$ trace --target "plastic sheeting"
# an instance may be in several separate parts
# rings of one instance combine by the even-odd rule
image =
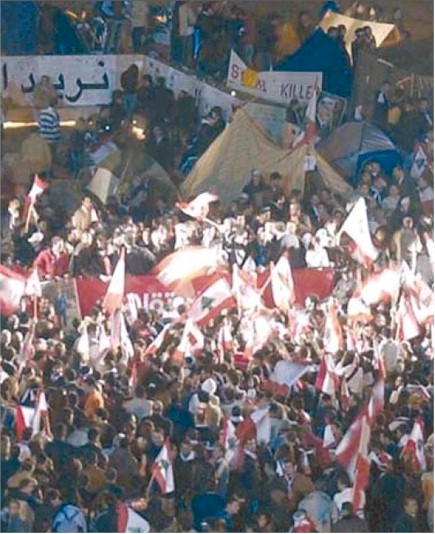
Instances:
[[[352,70],[350,66],[350,58],[344,49],[333,39],[326,35],[322,29],[318,28],[304,43],[294,54],[289,56],[276,65],[276,71],[283,71],[306,72],[323,72],[323,89],[331,93],[347,98],[351,94],[352,78]]]

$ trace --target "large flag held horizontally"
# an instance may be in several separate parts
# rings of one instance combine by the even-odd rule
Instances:
[[[204,220],[207,216],[209,212],[210,207],[210,203],[215,202],[219,199],[217,195],[206,192],[200,194],[195,198],[189,202],[179,202],[175,205],[184,213],[189,216],[198,220]]]
[[[152,474],[160,489],[161,493],[165,495],[174,491],[175,487],[172,463],[170,457],[170,447],[168,443],[165,443],[160,451],[153,464],[152,469]]]
[[[6,316],[14,313],[19,307],[21,298],[25,295],[27,278],[1,265],[0,266],[0,313]]]
[[[170,288],[176,290],[179,286],[205,275],[211,274],[216,271],[221,264],[218,252],[213,249],[209,249],[199,246],[191,246],[179,250],[169,255],[165,258],[153,269],[153,273],[161,283]]]
[[[222,278],[218,278],[217,280],[202,291],[193,303],[191,308],[189,311],[189,318],[191,319],[200,326],[219,316],[221,312],[225,309],[236,306],[236,302],[228,282]]]
[[[354,259],[362,264],[369,264],[375,261],[379,254],[372,241],[369,229],[365,199],[361,197],[354,206],[344,222],[337,235],[339,238],[344,232],[351,239],[350,250],[351,255]]]
[[[113,313],[117,310],[121,308],[124,296],[125,286],[125,248],[122,248],[119,259],[114,271],[102,304],[103,310],[109,313]]]

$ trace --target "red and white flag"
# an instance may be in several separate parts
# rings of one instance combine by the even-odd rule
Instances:
[[[223,310],[229,308],[236,306],[236,302],[228,283],[224,278],[219,278],[213,283],[201,292],[200,294],[193,303],[189,311],[189,318],[200,326],[204,325],[214,318],[218,317]]]
[[[236,299],[238,308],[240,313],[246,310],[253,310],[261,304],[261,296],[256,285],[256,277],[252,276],[248,273],[241,269],[234,262],[233,266],[232,277],[232,289]]]
[[[290,388],[305,374],[314,366],[311,362],[292,360],[279,360],[276,364],[270,378],[275,383],[279,385],[285,385]]]
[[[365,200],[361,197],[354,206],[337,234],[338,238],[345,232],[352,241],[350,248],[351,256],[357,261],[362,264],[371,264],[376,260],[379,254],[378,250],[374,247],[370,233],[368,222],[366,205]]]
[[[35,174],[33,183],[31,188],[27,196],[31,204],[35,203],[37,198],[48,188],[48,183],[41,179],[38,175],[39,174]]]
[[[124,296],[125,288],[125,248],[122,248],[119,259],[115,268],[113,275],[106,292],[102,305],[104,311],[111,314],[121,308]]]
[[[397,312],[397,324],[398,332],[397,330],[398,339],[402,341],[406,341],[419,336],[422,331],[421,327],[416,317],[411,302],[410,297],[404,290],[399,301]]]
[[[129,335],[127,328],[124,313],[119,309],[113,312],[111,320],[111,334],[110,339],[112,347],[115,348],[120,347],[123,357],[127,360],[133,357],[134,353],[134,348]]]
[[[327,352],[333,354],[337,353],[339,350],[343,348],[343,336],[341,326],[339,322],[338,316],[337,307],[334,302],[330,301],[328,305],[324,330],[324,347]]]
[[[245,420],[239,424],[236,430],[236,435],[239,441],[239,445],[243,445],[248,439],[256,439],[257,443],[262,443],[269,444],[271,437],[271,422],[269,414],[269,407],[258,409],[251,413],[249,417],[245,418]]]
[[[0,313],[5,316],[7,316],[12,314],[19,309],[20,302],[23,296],[25,296],[27,278],[1,265],[0,266]]]
[[[41,431],[41,420],[48,415],[48,406],[45,395],[45,392],[41,390],[37,394],[35,405],[34,407],[19,405],[16,406],[15,417],[15,429],[17,440],[21,440],[24,429],[30,427],[32,428],[32,436]]]
[[[380,271],[369,276],[363,283],[361,288],[354,293],[353,297],[359,297],[369,306],[383,302],[390,302],[396,298],[401,286],[401,270],[398,268],[394,268],[386,267]]]
[[[315,385],[316,389],[322,392],[331,396],[331,397],[335,397],[337,392],[340,387],[340,379],[335,369],[335,365],[331,355],[328,353],[324,353],[322,357],[319,369],[317,375]]]
[[[370,426],[366,416],[364,416],[362,420],[358,452],[353,480],[354,480],[352,491],[353,508],[356,514],[359,511],[364,509],[365,501],[365,491],[368,485],[370,476],[370,461],[368,449],[371,435]]]
[[[167,494],[173,492],[175,488],[172,462],[170,458],[170,443],[166,441],[152,465],[152,476],[157,483],[162,494]]]
[[[198,220],[203,220],[207,217],[210,208],[209,204],[217,201],[220,199],[217,195],[206,192],[200,194],[194,199],[189,202],[179,202],[175,205],[184,213],[189,216]]]
[[[424,472],[426,469],[426,461],[424,445],[425,445],[424,438],[424,421],[420,415],[415,421],[409,438],[401,453],[401,457],[411,465],[416,472]]]
[[[118,502],[116,506],[117,512],[117,533],[146,533],[150,532],[150,526],[148,521],[123,502]]]
[[[173,323],[169,323],[164,326],[164,327],[158,334],[154,340],[149,344],[145,351],[145,355],[150,356],[152,356],[158,352],[158,351],[162,346],[165,340],[167,334]]]
[[[355,480],[355,473],[362,431],[363,420],[367,415],[367,408],[365,408],[356,418],[342,438],[335,451],[337,461],[342,465],[349,475],[352,482]]]
[[[190,246],[177,251],[164,258],[153,270],[153,274],[155,274],[160,282],[166,286],[175,290],[184,284],[205,275],[211,274],[217,270],[221,263],[218,253],[215,249],[209,249],[199,246]]]
[[[317,112],[317,97],[318,83],[316,79],[315,86],[313,92],[306,109],[305,116],[306,123],[305,130],[303,136],[300,140],[295,143],[294,149],[298,148],[306,144],[310,145],[314,143],[317,138],[316,114]]]
[[[225,319],[219,330],[217,340],[217,350],[220,364],[224,361],[224,357],[227,352],[231,351],[234,347],[232,334],[231,330],[231,326]]]
[[[37,269],[35,268],[27,279],[26,283],[25,294],[28,296],[38,297],[38,298],[42,297],[42,288]]]
[[[195,323],[191,320],[187,319],[179,344],[172,355],[172,360],[177,363],[182,364],[186,355],[189,354],[195,355],[199,351],[204,348],[205,341],[202,333]]]
[[[286,255],[284,253],[278,261],[276,265],[272,265],[270,270],[272,294],[275,306],[283,312],[288,313],[295,301],[294,282],[289,261]]]

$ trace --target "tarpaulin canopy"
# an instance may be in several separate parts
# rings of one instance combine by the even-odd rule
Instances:
[[[317,144],[316,148],[321,155],[341,174],[346,177],[354,184],[358,181],[358,174],[364,164],[369,161],[375,161],[379,162],[383,169],[388,172],[392,171],[393,166],[401,161],[401,157],[394,143],[379,129],[373,125],[365,122],[349,122],[336,129],[332,134]]]
[[[311,156],[316,159],[318,172],[326,187],[331,190],[343,194],[349,193],[351,188],[328,164],[322,157],[318,155],[313,147],[304,145],[292,152],[273,143],[243,109],[239,109],[234,116],[232,121],[201,157],[182,185],[182,191],[185,197],[193,196],[205,191],[216,192],[223,204],[227,204],[236,199],[250,179],[252,169],[258,169],[266,177],[272,172],[278,172],[282,175],[284,187],[287,193],[296,188],[304,192],[305,187],[305,164],[307,156]]]
[[[328,36],[321,28],[317,28],[295,53],[285,58],[275,66],[275,70],[280,71],[309,72],[323,72],[323,89],[331,93],[344,97],[348,97],[351,92],[352,76],[350,65],[350,60],[345,51],[336,41]]]

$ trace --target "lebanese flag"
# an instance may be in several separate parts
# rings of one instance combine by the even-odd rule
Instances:
[[[37,198],[48,188],[48,183],[41,179],[38,175],[39,174],[35,174],[33,183],[31,188],[27,196],[31,204],[35,203]]]
[[[35,354],[34,337],[35,339],[35,324],[33,320],[31,320],[31,324],[29,329],[23,341],[22,351],[21,354],[19,372],[19,376],[21,376],[21,373],[24,368],[33,358]]]
[[[428,164],[428,159],[426,153],[420,143],[415,148],[413,158],[413,162],[410,171],[410,177],[416,179],[420,178],[424,173]]]
[[[368,446],[369,448],[370,437],[371,433],[369,423],[366,417],[364,415],[361,425],[361,431],[358,450],[353,488],[352,487],[353,506],[355,513],[364,509],[365,501],[365,491],[368,485],[370,476],[370,465],[371,461],[369,457]]]
[[[134,354],[134,349],[127,328],[124,313],[119,309],[114,311],[112,315],[111,321],[110,344],[115,348],[120,347],[122,353],[125,358],[130,359]]]
[[[144,354],[148,356],[152,356],[157,353],[160,348],[161,348],[163,344],[167,334],[173,323],[169,323],[164,326],[164,327],[158,334],[154,340],[150,343],[146,349]]]
[[[19,405],[16,406],[15,415],[15,429],[17,441],[21,441],[23,432],[25,428],[32,427],[32,436],[41,431],[41,420],[48,415],[48,405],[46,399],[45,392],[41,390],[37,394],[36,402],[34,407]]]
[[[396,298],[401,286],[401,269],[386,267],[380,271],[369,276],[363,283],[361,288],[354,293],[353,297],[359,297],[369,306],[377,304],[381,302],[390,302]]]
[[[262,443],[269,444],[271,437],[271,422],[269,414],[269,407],[258,409],[253,412],[242,422],[237,426],[236,435],[239,440],[239,442],[242,446],[248,439],[256,439],[257,443]]]
[[[367,408],[364,408],[360,414],[356,418],[342,438],[335,451],[337,461],[342,465],[349,475],[352,482],[354,482],[359,449],[359,446],[361,439],[363,420],[367,415]]]
[[[410,462],[410,464],[416,472],[424,472],[426,469],[426,462],[424,446],[424,422],[421,416],[415,420],[413,428],[408,440],[401,453],[401,457]]]
[[[219,358],[219,362],[222,363],[224,360],[225,353],[226,353],[234,349],[233,340],[231,330],[231,326],[228,322],[224,321],[219,330],[217,340],[217,349]]]
[[[406,389],[410,395],[415,395],[425,400],[431,400],[431,396],[430,394],[424,386],[420,384],[407,384]]]
[[[387,375],[386,376],[386,371],[385,364],[383,356],[380,351],[379,347],[379,343],[375,337],[373,344],[374,358],[373,363],[374,369],[376,369],[382,379],[385,379]]]
[[[124,296],[125,288],[125,248],[122,248],[121,253],[105,295],[102,305],[104,311],[110,314],[114,313],[116,310],[121,308]]]
[[[27,279],[26,283],[25,294],[28,296],[38,297],[42,297],[42,288],[37,269],[33,269],[32,273],[30,275]]]
[[[350,254],[355,260],[364,265],[373,263],[377,258],[379,253],[373,244],[369,229],[365,199],[361,197],[354,206],[337,234],[338,238],[345,232],[352,241],[350,248]]]
[[[371,396],[368,405],[367,413],[370,421],[373,421],[376,415],[384,409],[385,385],[385,381],[382,375],[376,382],[372,389]]]
[[[327,352],[333,354],[337,353],[341,349],[343,348],[343,336],[341,327],[338,318],[337,307],[333,302],[329,302],[326,317],[324,335],[324,347]]]
[[[323,437],[323,447],[327,449],[334,448],[336,443],[336,442],[332,429],[332,425],[328,423],[325,427]]]
[[[182,212],[191,217],[200,221],[203,221],[208,215],[210,206],[209,205],[210,203],[218,201],[219,199],[217,195],[206,192],[199,194],[196,198],[189,202],[179,202],[175,204]]]
[[[105,326],[101,324],[99,327],[98,350],[99,358],[103,358],[112,347],[112,344],[106,332]]]
[[[261,296],[257,288],[257,278],[240,268],[234,262],[233,266],[232,277],[232,290],[236,298],[239,311],[250,310],[254,309],[261,304]]]
[[[165,258],[153,269],[152,274],[155,274],[161,283],[175,291],[188,282],[192,281],[203,276],[211,274],[216,271],[221,264],[217,251],[214,249],[209,249],[199,246],[191,246],[179,250],[169,255]]]
[[[364,303],[360,297],[356,297],[352,296],[348,301],[347,310],[348,320],[354,323],[358,322],[369,323],[373,318],[370,307]]]
[[[155,460],[152,466],[152,476],[157,483],[162,494],[167,494],[173,492],[175,488],[172,462],[170,459],[170,443],[166,441]]]
[[[276,307],[285,313],[289,312],[291,307],[295,301],[295,296],[294,283],[290,265],[286,254],[283,254],[278,261],[276,265],[272,265],[270,270],[272,294],[274,302]]]
[[[397,316],[398,338],[402,341],[406,341],[418,337],[421,333],[421,327],[415,315],[409,296],[404,292],[401,297],[398,305]]]
[[[184,361],[185,356],[189,353],[194,355],[198,351],[204,348],[205,341],[202,333],[192,320],[188,319],[186,322],[180,342],[172,355],[172,361],[181,365]]]
[[[150,532],[150,526],[148,521],[123,502],[118,502],[116,506],[117,512],[117,533],[146,533]]]
[[[214,318],[218,317],[223,310],[229,308],[236,306],[236,302],[228,283],[224,278],[220,278],[202,291],[202,292],[193,303],[189,311],[189,318],[200,326],[204,325]]]
[[[324,353],[321,361],[319,369],[317,375],[315,385],[316,389],[322,392],[331,396],[331,397],[335,397],[335,393],[339,390],[340,384],[340,379],[336,372],[334,363],[332,357],[329,353]]]
[[[19,309],[21,298],[25,295],[27,280],[27,278],[1,265],[0,266],[0,313],[5,316],[11,315]]]
[[[312,362],[292,360],[281,360],[276,363],[273,373],[269,376],[271,381],[281,386],[284,385],[288,388],[290,388],[305,374],[313,367]]]

